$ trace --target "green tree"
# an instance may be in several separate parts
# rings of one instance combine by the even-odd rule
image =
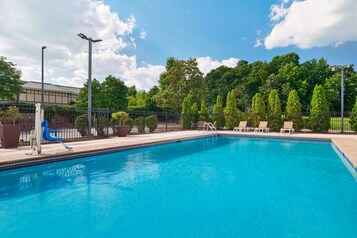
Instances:
[[[146,101],[146,97],[147,93],[146,94],[145,90],[140,90],[136,92],[135,96],[131,96],[127,97],[129,101],[128,102],[128,109],[131,110],[146,110],[145,105]]]
[[[153,96],[155,96],[160,91],[158,86],[155,85],[155,86],[151,88],[146,96],[145,101],[145,109],[148,111],[161,111],[162,109],[157,106],[156,101],[153,100]]]
[[[351,129],[355,132],[357,132],[357,97],[356,97],[354,106],[351,113],[350,117],[350,121]]]
[[[271,91],[268,98],[268,115],[269,127],[274,130],[277,130],[281,128],[282,124],[282,115],[280,99],[278,93],[278,91],[274,89],[275,90],[271,90]]]
[[[136,104],[139,106],[144,106],[145,104],[146,94],[145,90],[139,90],[136,94]]]
[[[266,120],[266,107],[262,96],[260,93],[256,93],[252,99],[252,106],[251,110],[252,116],[252,121],[253,127],[257,127],[258,126],[260,121]]]
[[[225,124],[225,121],[223,107],[222,97],[221,96],[217,96],[216,102],[213,108],[213,119],[215,126],[219,128],[223,128]]]
[[[231,129],[232,129],[237,126],[238,126],[238,109],[236,105],[236,95],[235,90],[231,90],[233,91],[228,92],[226,106],[224,110],[225,118],[225,124],[226,128]]]
[[[95,79],[93,79],[92,82],[92,108],[101,108],[102,106],[102,95],[101,86],[100,82]],[[88,107],[88,82],[86,82],[80,90],[80,91],[76,99],[76,101],[75,105],[78,107]]]
[[[249,61],[241,60],[237,63],[237,66],[232,70],[234,74],[234,80],[232,84],[232,88],[236,89],[237,95],[237,107],[243,111],[251,105],[251,98],[248,97],[250,96],[244,93],[247,89],[247,78],[250,74],[252,69],[252,65],[247,62]]]
[[[256,61],[249,65],[250,70],[249,74],[243,77],[240,81],[235,89],[237,89],[237,99],[238,105],[242,110],[242,111],[249,107],[250,107],[251,100],[252,98],[258,90],[264,81],[265,82],[269,75],[268,68],[268,64],[264,62],[260,61]]]
[[[183,100],[188,94],[192,94],[192,103],[200,103],[207,91],[206,86],[203,80],[203,73],[199,70],[198,65],[196,59],[182,60],[177,60],[173,58],[168,58],[166,65],[166,71],[161,74],[159,80],[160,92],[156,94],[153,98],[156,102],[159,107],[167,109],[173,109],[177,111],[181,110]]]
[[[22,90],[22,81],[20,80],[21,76],[21,71],[15,68],[15,65],[11,62],[6,61],[5,57],[0,56],[0,97],[1,99],[10,100],[15,100],[16,96],[20,94]]]
[[[305,94],[304,96],[305,90],[304,86],[306,86],[303,82],[303,78],[304,76],[302,67],[291,62],[291,63],[287,64],[281,68],[279,70],[279,75],[282,79],[286,88],[281,90],[282,96],[282,100],[285,104],[289,93],[292,89],[296,89],[297,90],[299,95],[303,97],[307,96]]]
[[[106,108],[114,110],[123,110],[127,108],[128,100],[126,96],[128,89],[124,82],[117,78],[113,76],[109,75],[104,81],[105,82],[101,83],[95,79],[92,80],[92,108]],[[78,107],[88,107],[88,83],[85,83],[83,87],[81,88],[78,96],[77,97],[75,105]]]
[[[279,56],[275,56],[268,65],[269,72],[272,74],[278,74],[280,68],[286,65],[291,63],[294,65],[299,65],[299,61],[300,57],[295,53],[290,53],[283,55]]]
[[[203,99],[201,105],[201,106],[199,114],[200,114],[200,119],[198,120],[206,122],[210,121],[209,118],[209,116],[205,101]]]
[[[191,103],[192,99],[191,95],[188,95],[184,98],[182,106],[181,121],[183,129],[191,129],[193,119],[192,114],[192,110]]]
[[[302,126],[302,122],[301,105],[299,97],[297,91],[294,89],[295,90],[291,90],[289,94],[286,109],[286,119],[287,121],[291,121],[293,122],[293,126],[296,132],[300,130]]]
[[[196,101],[195,104],[194,102],[191,108],[191,111],[192,115],[193,123],[195,123],[199,121],[199,111],[197,105]]]
[[[136,106],[136,97],[135,97],[137,93],[136,86],[134,85],[129,87],[128,88],[127,96],[128,102],[128,106]]]
[[[234,74],[233,69],[226,66],[221,66],[217,68],[212,70],[205,76],[204,80],[207,86],[209,92],[205,97],[207,104],[211,106],[212,107],[215,103],[218,95],[222,97],[223,103],[226,99],[227,93],[234,88],[233,87],[232,83],[236,78]]]
[[[303,109],[308,109],[310,101],[311,100],[315,85],[323,85],[326,79],[330,77],[334,73],[330,70],[330,66],[327,63],[326,59],[322,58],[320,59],[314,59],[304,62],[301,66],[301,78],[305,83],[304,87],[295,88],[298,92],[301,102]]]
[[[135,85],[128,87],[128,91],[127,95],[130,96],[131,96],[135,97],[137,92],[136,87]]]
[[[329,102],[330,111],[340,111],[341,99],[340,91],[341,89],[341,71],[334,74],[330,77],[325,80],[324,87],[326,91],[326,95]],[[357,95],[357,90],[356,92],[357,84],[357,76],[351,67],[344,70],[344,99],[345,111],[351,111],[354,105],[354,101]]]
[[[311,106],[311,109],[309,121],[309,125],[312,130],[319,132],[326,131],[329,129],[330,125],[330,116],[328,103],[326,97],[325,91],[322,85],[316,85],[313,92],[311,103],[310,108]]]
[[[126,96],[128,91],[128,89],[124,82],[117,78],[113,76],[109,75],[104,81],[101,85],[100,92],[100,107],[102,108],[106,108],[114,110],[124,110],[126,109],[128,104],[128,100]]]

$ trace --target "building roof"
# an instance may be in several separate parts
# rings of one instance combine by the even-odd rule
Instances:
[[[57,85],[48,83],[44,83],[44,90],[46,91],[55,92],[68,93],[78,95],[80,90],[80,88],[74,87],[65,86],[61,85]],[[24,83],[22,87],[25,89],[40,90],[42,89],[42,85],[41,82],[27,81],[23,81]]]

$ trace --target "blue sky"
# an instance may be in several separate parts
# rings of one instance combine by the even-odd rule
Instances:
[[[0,0],[0,13],[0,56],[4,56],[17,65],[22,72],[22,79],[26,81],[41,81],[41,47],[46,44],[45,57],[45,81],[50,83],[80,87],[86,82],[88,73],[88,43],[76,35],[81,32],[90,37],[104,39],[93,46],[93,77],[102,82],[109,74],[118,77],[128,86],[135,85],[139,89],[147,90],[158,83],[159,76],[165,69],[165,65],[167,57],[175,57],[179,59],[197,58],[199,68],[204,74],[221,65],[233,67],[242,59],[252,62],[257,60],[270,61],[274,56],[292,52],[299,53],[302,62],[315,58],[325,57],[330,65],[357,64],[357,5],[355,0],[252,0],[248,1],[234,0],[110,0],[63,0],[59,1],[37,0],[26,1],[22,0]]]
[[[113,10],[117,12],[124,18],[134,15],[138,25],[138,31],[143,30],[147,32],[147,40],[138,40],[136,49],[127,49],[127,54],[136,54],[139,62],[144,61],[153,64],[165,64],[166,58],[172,56],[182,59],[190,57],[200,57],[209,56],[220,61],[231,57],[248,60],[250,62],[258,60],[269,61],[272,57],[290,52],[295,52],[299,54],[302,62],[314,58],[326,58],[330,64],[344,64],[357,63],[356,57],[357,51],[357,42],[349,42],[342,44],[337,47],[332,45],[320,47],[312,47],[308,49],[301,49],[297,46],[279,47],[268,50],[264,46],[254,47],[257,37],[262,39],[272,31],[273,25],[269,18],[272,5],[281,3],[281,1],[269,0],[258,0],[242,1],[227,0],[223,1],[215,0],[173,0],[169,1],[161,0],[146,1],[140,0],[126,0],[122,1],[106,0]],[[353,30],[346,27],[346,31]]]

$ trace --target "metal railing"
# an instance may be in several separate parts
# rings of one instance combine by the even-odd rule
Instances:
[[[111,136],[115,136],[115,131],[110,124],[111,114],[117,111],[105,109],[92,109],[92,115],[93,119],[91,135],[85,134],[81,134],[80,130],[76,127],[75,122],[78,117],[87,113],[87,108],[77,108],[72,106],[52,105],[50,106],[44,106],[44,117],[49,123],[49,127],[61,131],[56,133],[55,136],[63,138],[65,142],[73,141],[77,141],[107,138]],[[341,116],[340,112],[336,112],[322,113],[318,115],[313,115],[310,113],[302,113],[288,118],[286,114],[256,114],[245,112],[240,112],[233,117],[238,119],[236,121],[238,127],[239,121],[248,121],[248,127],[256,127],[257,122],[266,120],[271,131],[279,131],[284,121],[292,120],[291,117],[300,118],[297,132],[309,133],[313,132],[324,133],[341,133]],[[157,127],[154,132],[156,133],[160,132],[177,131],[182,130],[181,117],[181,113],[159,112],[137,111],[126,111],[132,119],[139,117],[146,117],[150,115],[156,115],[158,119]],[[35,104],[30,104],[0,103],[0,111],[6,110],[9,106],[13,105],[18,107],[21,113],[20,121],[18,122],[21,126],[21,130],[20,145],[29,145],[29,141],[31,130],[34,130],[35,116]],[[351,127],[350,112],[344,112],[343,133],[355,133]],[[313,116],[317,120],[317,124],[321,123],[319,119],[324,118],[329,121],[322,127],[314,127],[312,121]],[[135,124],[130,133],[133,134],[139,133]],[[217,116],[210,115],[208,121],[214,124],[214,120]],[[273,120],[274,118],[279,120],[276,125]],[[196,115],[192,115],[192,118],[200,118]],[[214,126],[218,128],[224,129],[223,126]],[[52,143],[46,141],[43,143]],[[224,115],[219,116],[224,117]]]
[[[43,106],[44,112],[44,119],[48,121],[49,125],[49,128],[60,130],[60,132],[55,132],[54,136],[63,138],[64,142],[90,140],[107,138],[111,136],[115,136],[114,128],[110,124],[111,114],[118,111],[116,111],[105,109],[92,109],[92,123],[91,136],[87,133],[83,133],[76,127],[75,122],[79,116],[87,114],[87,108],[78,108],[71,106],[54,105],[48,106]],[[18,122],[21,125],[20,146],[29,145],[31,131],[35,128],[35,104],[26,104],[0,103],[0,111],[4,111],[10,106],[16,106],[20,109],[21,116]],[[182,130],[180,122],[180,114],[177,113],[161,112],[126,111],[132,119],[139,117],[146,117],[150,115],[157,115],[158,121],[155,133]],[[135,124],[130,133],[133,134],[139,133]],[[43,143],[52,143],[54,142],[43,141]],[[83,131],[87,132],[87,129]]]
[[[213,133],[217,134],[217,130],[215,126],[210,122],[205,122],[203,125],[203,132],[207,132],[211,131]]]

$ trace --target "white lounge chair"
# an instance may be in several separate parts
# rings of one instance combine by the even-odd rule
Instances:
[[[283,127],[282,129],[281,127],[280,133],[282,133],[288,131],[290,133],[294,132],[295,131],[293,127],[293,122],[291,121],[285,121]]]
[[[269,128],[267,127],[268,125],[268,121],[260,121],[260,122],[258,127],[254,129],[254,132],[260,131],[263,132],[269,132]]]
[[[247,127],[247,121],[240,121],[239,125],[237,126],[239,127],[234,127],[233,131],[237,131],[241,132],[243,131],[247,131],[251,128]]]

